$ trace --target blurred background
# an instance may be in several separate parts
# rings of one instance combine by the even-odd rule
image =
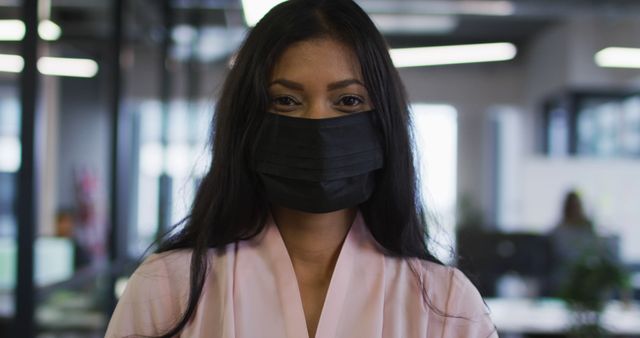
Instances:
[[[432,212],[433,249],[445,261],[462,267],[487,300],[501,337],[605,336],[640,337],[640,18],[640,0],[468,0],[359,0],[386,38],[411,100],[424,201]],[[196,187],[209,162],[206,144],[216,96],[232,55],[249,29],[274,3],[263,0],[0,0],[0,337],[102,337],[110,315],[129,274],[157,236],[185,216]]]

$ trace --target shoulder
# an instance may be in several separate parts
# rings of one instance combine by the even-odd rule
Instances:
[[[185,301],[188,297],[191,250],[178,250],[156,254],[152,254],[143,261],[128,279],[125,290],[121,296],[110,320],[106,335],[106,337],[121,337],[129,335],[158,335],[172,327],[179,319],[185,307]]]
[[[188,282],[191,262],[192,250],[175,250],[167,252],[153,254],[146,258],[133,273],[127,283],[127,287],[125,292],[135,292],[136,298],[144,298],[144,295],[155,298],[159,296],[168,296],[178,290],[180,285]]]
[[[193,249],[178,249],[160,253],[155,253],[147,257],[138,267],[131,276],[127,287],[129,287],[129,283],[152,283],[156,282],[163,283],[168,283],[179,290],[182,285],[188,285],[190,279],[193,254]],[[208,249],[206,256],[207,271],[211,274],[211,268],[216,269],[216,265],[227,258],[229,251],[233,251],[233,243],[221,249]]]
[[[433,327],[441,329],[445,337],[488,337],[497,336],[495,328],[491,320],[489,310],[477,289],[465,274],[455,267],[447,266],[428,261],[412,258],[409,262],[417,272],[421,284],[426,307]]]
[[[463,295],[474,300],[479,300],[482,304],[482,300],[476,288],[466,276],[458,268],[420,259],[412,258],[407,261],[418,277],[423,290],[428,297],[431,303],[439,308],[451,310],[451,301],[456,299]],[[454,309],[458,312],[468,312],[464,309]],[[461,315],[459,313],[453,315]]]

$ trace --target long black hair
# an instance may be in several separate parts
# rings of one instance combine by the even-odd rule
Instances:
[[[203,287],[208,267],[208,248],[220,248],[228,244],[255,236],[264,228],[269,208],[262,186],[252,166],[256,145],[256,139],[269,106],[268,81],[275,63],[285,50],[294,43],[316,38],[332,38],[351,48],[360,64],[365,86],[369,94],[379,122],[384,153],[384,167],[375,174],[375,189],[371,197],[359,207],[368,229],[387,255],[418,258],[434,262],[439,261],[428,251],[425,215],[417,189],[416,171],[414,164],[410,118],[406,93],[389,55],[385,41],[368,16],[356,3],[350,0],[291,0],[274,7],[248,34],[237,54],[224,83],[217,103],[212,124],[212,162],[198,189],[192,208],[183,228],[160,244],[157,252],[186,248],[192,250],[190,292],[187,308],[178,324],[161,337],[170,337],[181,331],[195,312]]]

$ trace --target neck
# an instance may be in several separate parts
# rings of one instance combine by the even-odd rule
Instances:
[[[330,280],[331,275],[344,240],[356,215],[357,208],[344,209],[329,213],[317,214],[304,212],[277,206],[272,206],[272,214],[275,222],[278,227],[297,274],[317,280]]]

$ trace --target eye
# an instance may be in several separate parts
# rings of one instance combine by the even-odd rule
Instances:
[[[289,96],[279,96],[281,97],[276,97],[272,99],[272,103],[275,105],[280,106],[288,106],[286,107],[293,106],[299,104],[299,102],[293,98]]]
[[[354,107],[364,103],[363,99],[357,96],[351,95],[347,95],[342,97],[338,100],[338,104],[344,106],[350,107]]]

